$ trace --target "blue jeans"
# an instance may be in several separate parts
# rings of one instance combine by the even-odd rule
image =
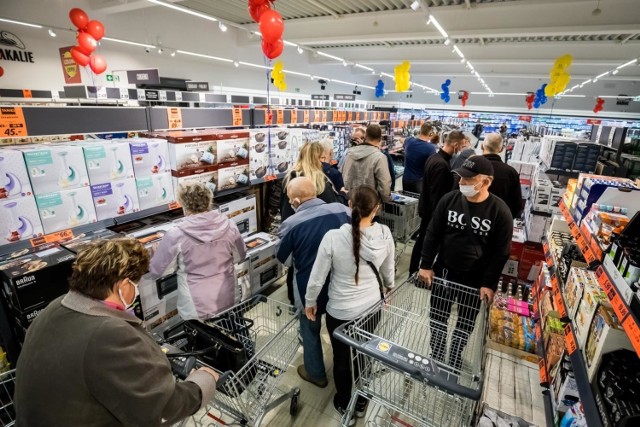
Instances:
[[[326,374],[323,356],[321,337],[320,336],[322,315],[316,314],[316,321],[309,320],[303,312],[300,316],[300,331],[303,342],[303,357],[305,369],[308,375],[315,380],[322,380],[326,379]]]

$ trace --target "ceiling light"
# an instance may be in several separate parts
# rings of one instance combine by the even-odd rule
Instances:
[[[337,61],[344,62],[344,60],[343,59],[333,55],[331,55],[321,51],[317,51],[317,54],[328,58],[333,59]]]
[[[458,45],[454,45],[453,50],[454,52],[458,54],[460,58],[464,58],[464,56],[462,52],[461,52],[457,46]]]
[[[283,70],[284,73],[301,76],[304,77],[312,77],[312,76],[306,73],[297,72],[288,70]]]
[[[620,70],[616,69],[612,71],[612,75],[616,75],[620,72],[618,71]]]
[[[348,82],[334,79],[331,79],[331,83],[332,82],[348,85],[353,85],[353,83],[352,82]]]
[[[56,32],[52,29],[48,29],[48,33],[51,37],[55,37],[57,36]]]
[[[298,46],[297,48],[297,52],[300,54],[304,53],[303,52],[303,51],[302,47]]]
[[[440,24],[433,15],[429,15],[429,21],[431,21],[431,22],[445,39],[449,38],[448,37],[448,35]]]
[[[234,61],[233,64],[236,68],[239,67],[240,64],[238,63],[240,62]]]
[[[460,61],[461,63],[465,63],[466,61],[465,57],[464,59],[463,57]]]
[[[239,61],[239,64],[251,67],[265,69],[269,70],[271,69],[270,67],[258,64],[248,63],[250,62]],[[230,60],[229,62],[231,62]]]
[[[283,43],[288,46],[295,47],[299,46],[295,43],[289,41],[283,40]]]
[[[228,28],[223,22],[219,22],[219,28],[222,32],[226,32]]]
[[[107,37],[103,37],[102,40],[110,41],[125,44],[143,47],[151,49],[155,48],[155,46],[147,44],[135,42],[119,39]]]
[[[188,14],[202,18],[208,20],[216,22],[219,20],[207,14],[198,12],[194,10],[173,4],[158,0],[147,0],[147,1],[155,4],[182,12]]]
[[[598,80],[598,78],[594,78],[596,79],[593,79],[593,83],[596,83]]]
[[[164,48],[160,47],[158,49],[158,54],[162,54],[164,50],[162,49]]]
[[[363,69],[369,71],[374,71],[371,67],[365,66],[357,63],[353,65],[355,66],[355,67]]]
[[[596,77],[596,79],[599,79],[609,74],[609,71],[606,72],[601,74]]]
[[[312,80],[314,80],[315,76],[311,75],[310,78]]]
[[[618,70],[630,65],[631,65],[637,62],[638,60],[637,58],[627,62],[615,68]]]
[[[170,55],[171,57],[175,57],[176,55],[176,51],[174,51],[176,50],[172,51]]]
[[[36,28],[44,28],[40,25],[36,24],[32,24],[24,22],[9,19],[1,18],[0,17],[0,22],[4,22],[9,23],[26,26]]]
[[[345,61],[343,61],[343,66],[346,67],[348,66],[348,63]]]
[[[210,59],[216,60],[218,61],[231,63],[234,62],[230,59],[223,58],[209,55],[202,54],[186,51],[181,50],[177,50],[177,53],[193,56]]]
[[[385,76],[390,78],[394,78],[394,76],[390,74],[386,73],[382,72],[384,73],[381,73],[381,76]]]
[[[413,11],[417,11],[420,7],[420,2],[417,0],[416,0],[412,2],[411,6],[410,6]]]
[[[448,45],[452,44],[451,43],[450,39],[447,38],[444,43],[444,44],[448,46]]]

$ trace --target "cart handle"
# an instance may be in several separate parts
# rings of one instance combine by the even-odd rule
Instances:
[[[473,400],[478,401],[482,395],[484,378],[480,377],[477,389],[473,389],[451,382],[441,379],[440,377],[427,375],[420,369],[411,367],[411,365],[401,364],[387,353],[376,352],[362,343],[357,341],[345,333],[344,330],[351,322],[342,325],[335,330],[333,334],[334,338],[355,349],[396,369],[401,372],[407,373],[416,379],[433,385],[447,391]]]

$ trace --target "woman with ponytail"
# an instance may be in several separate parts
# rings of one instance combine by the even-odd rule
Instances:
[[[337,392],[334,398],[334,405],[339,414],[343,415],[351,399],[352,382],[350,350],[347,345],[336,340],[332,333],[342,324],[360,317],[362,313],[381,299],[381,294],[394,287],[394,242],[389,227],[372,222],[381,205],[378,193],[373,187],[361,186],[349,191],[350,200],[349,205],[352,210],[351,224],[345,224],[340,229],[328,231],[321,242],[308,284],[306,296],[306,316],[314,321],[317,309],[317,298],[328,275],[331,274],[329,285],[329,300],[327,306],[326,322],[333,348],[334,360],[333,374]],[[364,417],[367,401],[360,398],[356,404],[355,417]],[[355,419],[351,419],[349,425],[355,425]]]

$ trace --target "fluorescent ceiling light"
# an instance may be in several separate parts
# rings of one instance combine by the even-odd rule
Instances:
[[[358,87],[363,88],[372,89],[370,90],[375,90],[376,88],[371,86],[363,85],[359,84]]]
[[[270,70],[272,68],[267,66],[252,63],[240,61],[238,62],[242,65],[258,68]]]
[[[637,58],[627,62],[617,67],[618,70],[630,65],[631,65],[637,62],[638,60]]]
[[[226,32],[228,29],[228,28],[224,23],[220,22],[219,23],[219,28],[222,32]]]
[[[358,65],[356,62],[355,67],[363,69],[369,71],[374,71],[373,68],[359,64]]]
[[[289,74],[301,76],[306,77],[311,77],[311,75],[306,73],[297,72],[288,70],[283,70],[284,73]]]
[[[177,50],[176,52],[182,54],[193,56],[210,59],[219,61],[224,62],[232,63],[233,61],[230,59],[213,56],[209,55],[201,54],[193,52],[185,51],[181,50]]]
[[[599,79],[609,74],[609,71],[605,72],[597,76],[596,75],[596,79]]]
[[[383,76],[390,77],[390,78],[394,78],[394,76],[390,74],[386,73],[385,74],[384,72],[380,74]]]
[[[114,38],[108,37],[104,37],[100,40],[103,40],[120,43],[125,44],[153,49],[155,46],[153,45],[135,42]]]
[[[298,46],[297,48],[297,52],[300,54],[304,53],[303,52],[303,51],[302,47]]]
[[[617,70],[616,68],[614,71],[613,69],[612,75],[617,75],[619,72],[618,68]]]
[[[420,7],[420,2],[417,0],[416,0],[412,2],[411,6],[410,6],[413,11],[417,11]]]
[[[52,29],[50,29],[49,28],[48,33],[51,37],[55,37],[57,36],[56,32]]]
[[[444,43],[446,46],[450,45],[451,43],[450,39],[447,38]]]
[[[295,43],[284,40],[283,39],[283,43],[288,46],[296,47],[299,46]]]
[[[198,12],[194,10],[173,4],[158,0],[147,0],[147,1],[155,4],[161,6],[176,10],[181,12],[202,18],[211,21],[216,22],[219,20],[207,14]]]
[[[461,57],[459,58],[464,58],[464,56],[462,52],[461,52],[457,46],[458,45],[454,45],[453,50],[455,52]]]
[[[10,19],[0,18],[0,22],[4,22],[9,23],[26,26],[36,28],[43,28],[41,25],[28,23],[20,21],[12,20]]]
[[[343,80],[332,79],[331,82],[339,83],[342,84],[349,85],[351,86],[355,84],[351,82],[341,81]]]
[[[442,36],[443,37],[446,39],[448,38],[448,35],[440,24],[433,15],[429,15],[429,19],[434,26],[435,26]]]
[[[317,51],[318,54],[325,57],[336,60],[337,61],[344,62],[344,60],[343,59],[333,55],[331,55],[321,51]]]

